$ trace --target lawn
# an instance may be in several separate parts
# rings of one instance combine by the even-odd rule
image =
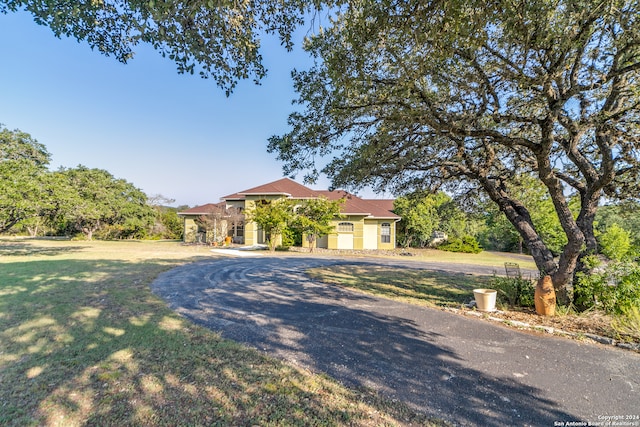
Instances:
[[[351,265],[338,265],[325,268],[314,268],[307,271],[313,278],[323,282],[414,304],[433,306],[460,306],[473,300],[473,289],[487,287],[491,276],[484,276],[431,270],[376,266],[365,266],[355,263]],[[478,254],[455,253],[430,249],[398,249],[391,255],[384,256],[385,258],[398,259],[408,262],[436,262],[494,267],[497,275],[504,275],[504,262],[517,262],[524,272],[529,274],[537,269],[530,256],[484,251]]]
[[[473,300],[473,288],[493,287],[490,282],[491,276],[483,276],[416,269],[375,266],[363,266],[355,262],[324,268],[314,268],[307,271],[314,279],[322,282],[413,304],[440,307],[463,308],[465,304]],[[620,341],[637,342],[637,325],[633,333],[622,333],[613,327],[612,317],[601,312],[592,310],[580,314],[570,307],[558,307],[556,315],[550,317],[538,316],[533,308],[511,307],[498,303],[500,311],[492,313],[493,319],[501,319],[506,324],[529,325],[531,329],[552,328],[559,331],[568,332],[580,340],[587,333]],[[506,253],[484,252],[477,254],[465,254],[431,250],[411,250],[412,257],[403,257],[403,261],[443,262],[496,267],[496,275],[504,276],[504,267],[500,268],[506,262],[517,262],[523,270],[523,277],[535,277],[535,265],[530,257]],[[390,258],[398,258],[397,253]]]
[[[164,302],[150,292],[149,285],[160,273],[178,265],[214,256],[207,248],[181,245],[174,242],[84,242],[2,239],[0,243],[0,425],[17,426],[31,425],[68,426],[88,425],[115,426],[234,425],[253,426],[423,425],[433,423],[397,402],[390,402],[369,391],[344,388],[330,378],[305,371],[227,340],[212,332],[192,324],[169,310]]]
[[[348,287],[360,291],[415,304],[434,306],[459,306],[464,303],[468,303],[473,297],[473,289],[486,287],[490,278],[459,273],[450,273],[377,266],[347,265],[336,265],[329,268],[314,268],[309,270],[308,274],[315,279],[330,284]]]

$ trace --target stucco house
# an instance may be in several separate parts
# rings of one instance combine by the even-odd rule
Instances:
[[[324,190],[313,190],[288,178],[284,178],[279,180],[242,191],[222,197],[220,203],[195,207],[178,213],[184,220],[184,242],[195,242],[202,239],[197,221],[201,216],[206,215],[216,209],[233,209],[242,212],[250,211],[258,201],[270,201],[283,198],[301,200],[324,197],[330,200],[344,199],[341,210],[342,217],[333,220],[334,232],[315,241],[318,248],[339,249],[393,249],[396,245],[396,224],[401,218],[392,212],[394,200],[364,199],[341,190],[330,191]],[[265,233],[253,222],[231,224],[225,228],[226,234],[232,238],[234,242],[246,245],[264,244],[266,240]],[[308,245],[307,241],[303,238],[303,245]]]

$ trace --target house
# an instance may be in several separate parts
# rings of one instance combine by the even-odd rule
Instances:
[[[219,204],[209,204],[192,208],[179,213],[184,220],[184,230],[185,242],[204,242],[202,235],[203,231],[198,225],[198,219],[204,215],[209,215],[214,211],[225,210],[239,212],[248,212],[260,201],[270,201],[280,199],[305,200],[324,197],[330,200],[344,199],[341,209],[342,217],[333,220],[334,232],[317,240],[316,246],[320,248],[337,249],[393,249],[396,245],[396,224],[401,218],[392,212],[394,200],[364,199],[341,190],[330,191],[324,190],[313,190],[288,178],[284,178],[279,180],[222,197]],[[229,221],[224,231],[234,242],[246,245],[264,244],[266,240],[265,233],[253,222]],[[309,245],[303,238],[303,246]]]

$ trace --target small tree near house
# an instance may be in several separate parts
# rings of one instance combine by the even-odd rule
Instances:
[[[331,233],[334,228],[331,224],[332,219],[341,218],[340,209],[344,201],[343,199],[331,201],[325,198],[305,200],[301,205],[297,207],[293,226],[298,229],[305,235],[311,252],[315,248],[316,242],[318,237]]]
[[[284,231],[292,221],[294,217],[294,205],[292,201],[287,199],[280,199],[271,201],[258,201],[253,208],[245,214],[248,221],[253,221],[264,230],[267,240],[270,251],[274,251],[280,240]]]
[[[221,244],[228,235],[229,230],[231,230],[241,222],[242,215],[239,209],[235,208],[227,208],[221,205],[212,205],[208,210],[208,212],[197,219],[197,224],[206,230],[206,243],[211,244]]]

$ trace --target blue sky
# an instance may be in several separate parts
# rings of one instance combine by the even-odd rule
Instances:
[[[274,38],[265,41],[263,55],[269,74],[260,87],[249,81],[241,82],[229,99],[213,82],[194,75],[178,75],[174,64],[147,46],[138,46],[133,60],[124,65],[72,39],[57,39],[48,28],[34,23],[30,15],[25,13],[0,14],[0,122],[10,129],[19,129],[29,133],[52,153],[51,168],[84,166],[105,169],[116,177],[126,179],[150,195],[160,194],[176,200],[175,205],[198,205],[218,200],[222,196],[281,178],[281,164],[266,151],[267,137],[287,131],[286,119],[292,110],[291,100],[295,98],[290,74],[291,68],[306,69],[311,62],[300,48],[288,54]],[[320,189],[329,186],[325,178],[313,187]]]

